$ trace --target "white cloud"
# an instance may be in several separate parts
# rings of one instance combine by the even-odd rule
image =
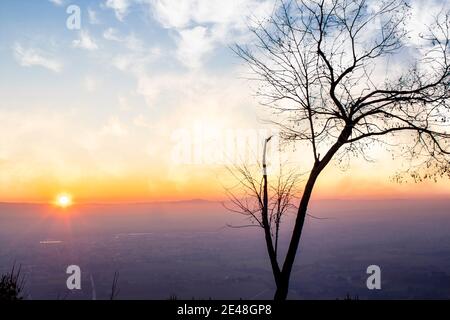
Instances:
[[[181,30],[179,33],[179,38],[177,41],[177,58],[185,65],[191,68],[197,68],[201,66],[204,58],[213,48],[212,39],[208,35],[208,31],[206,27],[197,26],[197,27],[190,29]]]
[[[145,46],[143,41],[137,37],[132,33],[124,38],[124,41],[126,48],[132,51],[138,51],[142,52],[144,50]]]
[[[90,8],[88,8],[88,16],[90,24],[96,25],[94,24],[100,24],[100,21],[97,15],[97,12],[94,10]]]
[[[124,44],[125,48],[132,51],[138,52],[142,52],[146,50],[144,42],[140,39],[133,33],[131,33],[128,35],[124,36],[119,33],[117,29],[111,28],[109,28],[104,31],[103,36],[106,40],[119,42]]]
[[[122,40],[117,29],[111,28],[109,28],[104,31],[103,36],[106,40],[114,41],[118,41],[118,42],[122,41]]]
[[[276,2],[275,0],[231,0],[227,1],[217,0],[189,0],[180,2],[176,0],[148,0],[152,14],[165,28],[169,28],[182,29],[199,25],[203,25],[210,24],[212,29],[220,25],[225,26],[231,31],[235,30],[247,31],[247,18],[250,16],[258,20],[270,14],[272,11]]]
[[[80,35],[79,39],[75,40],[71,43],[74,48],[79,48],[87,50],[97,50],[98,46],[95,41],[90,35],[87,31],[81,31],[79,37]]]
[[[449,10],[449,6],[445,5],[445,1],[443,2],[436,0],[422,1],[424,0],[414,0],[411,4],[411,15],[408,20],[407,27],[410,32],[410,37],[409,39],[412,45],[419,45],[424,44],[420,36],[422,34],[427,34],[429,30],[428,31],[428,26],[433,23],[433,18],[435,17],[447,6],[447,10]]]
[[[23,48],[21,44],[16,43],[13,48],[15,58],[21,66],[28,67],[36,66],[40,66],[57,73],[61,72],[63,68],[63,64],[57,60],[53,58],[42,52],[38,49],[32,48],[26,48],[28,49]]]
[[[171,79],[165,76],[161,76],[156,79],[149,76],[145,74],[136,74],[137,82],[137,86],[136,93],[144,97],[146,103],[148,107],[155,108],[155,103],[162,90],[168,86],[172,86]]]
[[[147,6],[153,18],[165,28],[173,30],[177,45],[176,56],[181,63],[189,67],[198,68],[206,54],[212,52],[216,47],[233,43],[241,36],[248,33],[248,17],[251,16],[258,20],[268,15],[272,12],[276,0],[185,0],[181,1],[177,0],[105,0],[104,7],[114,10],[117,18],[122,21],[129,12],[132,5],[138,5]],[[192,40],[192,46],[187,42]]]
[[[227,1],[219,0],[188,0],[184,1],[170,0],[147,0],[152,16],[165,28],[176,31],[176,41],[178,46],[176,55],[180,62],[189,67],[198,68],[206,54],[212,52],[216,47],[236,42],[239,38],[248,34],[248,24],[247,17],[252,16],[255,20],[259,20],[272,12],[275,2],[274,0],[231,0]]]
[[[119,55],[115,57],[114,57],[112,62],[113,66],[120,70],[121,71],[125,71],[129,70],[134,60],[132,55]]]
[[[182,28],[187,26],[191,20],[195,5],[195,1],[174,1],[156,0],[150,2],[151,10],[153,15],[156,20],[160,22],[163,27],[168,28]]]
[[[131,5],[131,0],[106,0],[105,5],[106,7],[114,10],[116,16],[119,21],[123,21],[125,17],[128,13],[129,6]]]
[[[128,72],[134,75],[142,73],[150,63],[156,60],[160,55],[159,49],[151,49],[145,50],[141,52],[134,52],[123,54],[119,54],[112,58],[112,65],[119,70],[124,72]]]
[[[109,28],[104,31],[103,35],[104,39],[115,42],[116,42],[124,47],[121,49],[126,49],[125,52],[115,55],[111,60],[114,67],[124,72],[128,71],[134,74],[141,72],[148,64],[160,56],[161,50],[157,47],[147,47],[144,42],[133,33],[126,35],[122,35],[117,29]]]
[[[64,5],[64,0],[50,0],[48,1],[57,6],[61,6]]]

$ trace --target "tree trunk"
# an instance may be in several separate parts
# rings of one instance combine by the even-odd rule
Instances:
[[[275,282],[278,288],[281,272],[277,259],[276,252],[274,248],[272,239],[270,226],[268,214],[269,214],[268,201],[268,186],[266,156],[266,152],[267,144],[271,138],[270,136],[265,142],[264,146],[263,155],[263,198],[262,217],[263,229],[264,227],[266,245],[271,264],[273,274]]]
[[[332,146],[322,160],[317,160],[314,164],[306,184],[299,206],[295,224],[289,246],[279,279],[280,279],[277,283],[277,289],[273,300],[286,300],[288,294],[290,277],[301,237],[309,202],[317,179],[322,171],[329,163],[339,149],[347,140],[350,136],[352,131],[352,125],[346,125],[335,144]]]
[[[274,298],[275,301],[282,301],[286,300],[288,294],[289,286],[289,277],[287,278],[283,277],[283,275],[280,275],[280,278],[277,284],[277,287]]]
[[[295,224],[291,241],[281,272],[280,279],[274,298],[274,300],[286,300],[289,288],[289,282],[292,269],[298,247],[300,240],[305,219],[309,202],[316,180],[319,175],[320,171],[314,166],[307,183],[301,200],[297,215],[296,223]]]

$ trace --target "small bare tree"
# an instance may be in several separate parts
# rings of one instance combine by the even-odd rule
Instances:
[[[449,82],[449,52],[450,24],[448,3],[429,25],[427,30],[414,43],[409,39],[410,35],[406,27],[411,7],[403,0],[293,0],[279,2],[272,16],[251,28],[255,38],[255,44],[237,45],[234,50],[250,67],[260,85],[257,93],[263,105],[269,107],[275,117],[271,121],[280,127],[283,139],[300,143],[304,155],[309,149],[312,163],[300,200],[290,242],[283,264],[274,266],[277,289],[274,299],[287,299],[290,277],[300,240],[309,202],[317,179],[334,158],[340,160],[356,155],[367,156],[367,149],[375,142],[398,146],[399,155],[412,162],[408,170],[413,178],[417,179],[449,175],[449,99],[450,95]],[[267,243],[267,222],[258,221],[265,229]],[[247,182],[252,181],[244,170],[242,174]],[[270,242],[268,248],[270,257],[274,255]],[[258,185],[248,184],[257,191]],[[272,266],[275,260],[271,257]]]
[[[238,183],[232,188],[227,188],[226,190],[229,200],[229,204],[223,204],[230,211],[239,213],[245,216],[250,220],[251,224],[238,226],[229,226],[240,228],[257,226],[262,228],[264,232],[266,246],[270,261],[276,285],[278,286],[281,279],[281,271],[279,267],[278,256],[280,225],[282,220],[288,212],[297,210],[294,204],[297,200],[295,196],[298,192],[297,188],[300,176],[292,171],[285,173],[281,166],[275,178],[269,180],[268,176],[266,156],[267,146],[272,137],[265,139],[262,157],[262,163],[258,163],[256,172],[246,164],[238,165],[227,168],[231,174]]]

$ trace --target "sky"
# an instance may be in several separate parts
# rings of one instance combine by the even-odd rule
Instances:
[[[0,5],[0,172],[0,201],[45,202],[62,192],[68,192],[79,202],[142,201],[201,199],[223,199],[225,184],[230,182],[224,166],[236,160],[254,160],[260,152],[261,142],[275,130],[266,125],[252,85],[245,77],[248,71],[229,47],[236,43],[245,43],[251,40],[249,15],[255,20],[268,16],[274,10],[275,0],[185,0],[119,0],[85,1],[47,0],[29,1],[1,0]],[[375,146],[373,152],[376,164],[355,160],[347,170],[329,168],[320,180],[316,196],[326,198],[440,196],[450,196],[449,182],[401,185],[391,182],[390,178],[403,164]],[[413,4],[411,28],[420,33],[424,9],[429,13],[442,7],[442,2],[415,0]],[[274,148],[271,156],[288,159],[289,163],[305,172],[302,150],[289,145],[280,156]],[[80,29],[68,28],[67,21],[78,8],[81,16]]]

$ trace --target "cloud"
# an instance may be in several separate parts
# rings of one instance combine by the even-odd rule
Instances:
[[[111,28],[109,28],[104,31],[103,36],[106,40],[118,42],[124,44],[125,48],[132,51],[138,52],[142,52],[146,50],[146,48],[144,42],[140,39],[133,33],[131,33],[125,36],[120,34],[117,29]]]
[[[187,26],[192,19],[193,21],[193,12],[195,8],[195,1],[183,1],[179,2],[175,1],[156,0],[150,2],[151,11],[154,17],[163,27],[168,28],[175,28],[179,29]]]
[[[64,0],[50,0],[48,1],[57,6],[63,6],[64,4]]]
[[[213,50],[213,40],[208,35],[208,29],[204,27],[198,26],[197,27],[190,29],[181,30],[179,33],[179,37],[177,41],[177,58],[186,66],[192,68],[197,68],[201,66],[203,61],[206,54]]]
[[[116,41],[118,42],[122,41],[122,40],[117,29],[111,28],[109,28],[104,31],[103,36],[106,40],[112,41]]]
[[[123,21],[125,17],[128,13],[128,10],[131,4],[131,0],[107,0],[105,3],[105,7],[109,8],[114,10],[116,16],[119,21]]]
[[[13,48],[15,58],[20,65],[24,67],[40,66],[57,73],[61,72],[63,68],[63,64],[57,60],[51,57],[37,49],[33,48],[24,48],[20,43],[16,43]]]
[[[231,0],[227,1],[217,0],[210,0],[206,1],[200,0],[189,0],[180,2],[176,0],[148,0],[153,16],[166,28],[173,28],[180,29],[200,24],[220,24],[235,28],[246,28],[245,20],[250,14],[258,19],[261,14],[268,14],[274,6],[275,0]]]
[[[423,39],[419,36],[422,34],[429,34],[428,26],[433,23],[433,18],[437,16],[445,7],[445,0],[444,2],[437,0],[424,1],[422,0],[414,0],[411,4],[411,14],[407,22],[407,28],[410,32],[409,37],[410,44],[414,46],[421,45],[424,43]],[[449,10],[448,4],[446,9]]]
[[[117,54],[111,58],[112,65],[116,68],[122,71],[134,74],[141,72],[151,62],[152,62],[161,55],[161,51],[159,47],[147,47],[144,42],[133,33],[126,35],[121,34],[117,29],[109,28],[104,31],[103,35],[104,39],[114,42],[116,42],[122,46],[123,52]]]
[[[93,38],[91,38],[90,34],[86,31],[82,31],[81,30],[79,39],[73,41],[72,44],[73,47],[92,51],[98,49],[98,46]]]
[[[241,108],[241,104],[250,105],[251,96],[248,91],[248,87],[244,85],[244,80],[238,79],[236,75],[239,71],[231,72],[227,75],[218,75],[202,70],[197,69],[182,73],[172,72],[168,72],[164,74],[154,74],[144,73],[136,74],[137,86],[136,93],[144,98],[147,104],[151,109],[170,110],[171,114],[179,116],[180,121],[189,117],[194,119],[200,115],[214,114],[224,119],[223,108],[228,108],[228,116],[236,118],[236,112],[232,112],[234,108]],[[252,109],[249,112],[253,120],[254,114]],[[240,109],[239,114],[247,113]],[[179,125],[168,121],[175,126]]]
[[[190,68],[197,68],[201,66],[203,59],[208,53],[212,53],[214,49],[222,45],[228,45],[234,42],[243,35],[248,34],[248,16],[252,16],[256,20],[260,20],[271,13],[277,0],[185,0],[181,1],[177,0],[105,0],[103,7],[113,9],[118,20],[123,21],[133,5],[147,6],[151,16],[163,27],[172,30],[177,47],[175,55],[181,63]]]
[[[209,25],[209,29],[219,29],[218,26],[226,27],[229,31],[247,31],[248,22],[247,19],[250,16],[256,20],[260,20],[271,13],[276,2],[275,0],[231,0],[227,1],[217,0],[210,0],[206,1],[200,0],[189,0],[180,2],[176,0],[148,0],[151,12],[155,19],[160,22],[163,27],[168,28],[180,29],[189,28],[199,25]]]
[[[168,0],[147,0],[151,14],[164,28],[175,31],[175,37],[177,45],[176,55],[180,62],[188,67],[197,68],[201,65],[204,57],[209,53],[213,52],[216,47],[227,45],[236,42],[239,38],[248,34],[248,23],[247,19],[250,15],[256,20],[260,20],[271,13],[274,7],[275,0],[231,0],[227,1],[217,0],[210,0],[206,1],[198,0],[188,0],[184,1]]]
[[[100,21],[97,15],[97,12],[94,10],[90,8],[88,8],[88,16],[90,24],[97,25],[95,24],[100,24]]]

